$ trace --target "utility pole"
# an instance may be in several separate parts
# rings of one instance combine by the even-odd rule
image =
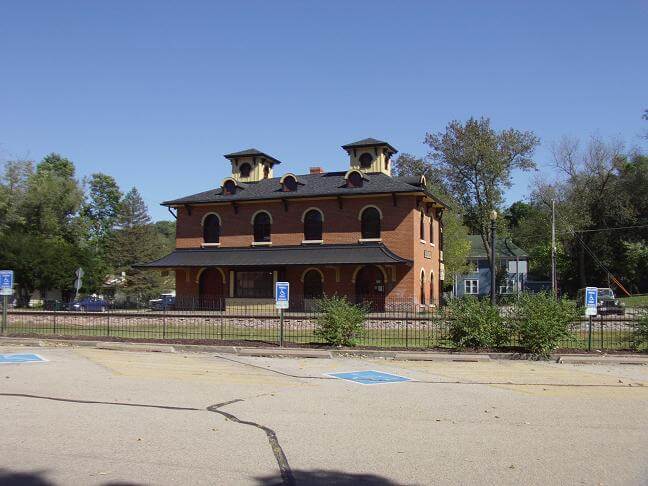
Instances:
[[[490,294],[491,300],[491,304],[494,305],[496,304],[496,222],[498,214],[495,210],[492,210],[490,214],[491,224],[491,290]]]
[[[556,298],[557,294],[557,287],[556,264],[556,243],[555,238],[556,234],[555,221],[555,199],[552,199],[552,218],[551,241],[551,283],[552,293]]]

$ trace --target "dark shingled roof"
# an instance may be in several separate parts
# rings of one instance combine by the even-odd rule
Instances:
[[[356,148],[365,147],[369,147],[386,146],[394,153],[399,152],[395,148],[388,143],[384,141],[378,140],[374,138],[368,138],[347,144],[341,147],[346,150]]]
[[[238,189],[235,194],[224,194],[221,187],[177,199],[166,201],[161,204],[167,206],[219,202],[280,199],[288,199],[304,197],[336,196],[370,194],[420,192],[429,196],[445,206],[438,198],[429,193],[419,183],[420,178],[404,177],[391,177],[382,173],[367,174],[362,187],[347,187],[344,178],[345,172],[330,172],[326,173],[306,174],[297,176],[300,185],[295,192],[283,192],[279,177],[248,183]]]
[[[523,259],[528,258],[528,254],[523,250],[517,246],[508,238],[502,239],[496,238],[496,256],[499,258],[521,258]],[[480,235],[469,235],[468,238],[471,244],[471,248],[469,256],[471,258],[488,258],[487,254]]]
[[[344,264],[387,264],[400,263],[411,264],[411,261],[398,256],[381,243],[368,243],[366,244],[338,244],[303,246],[287,246],[231,248],[177,249],[165,257],[152,262],[135,266],[141,268],[207,267],[212,266],[245,267],[299,265]]]
[[[228,159],[244,157],[263,157],[270,160],[275,164],[282,163],[279,160],[263,152],[262,152],[255,148],[248,149],[224,155],[224,157]]]

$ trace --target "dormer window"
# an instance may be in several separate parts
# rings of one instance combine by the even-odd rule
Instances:
[[[248,163],[244,163],[239,167],[240,175],[243,178],[247,178],[250,176],[251,170],[251,165]]]
[[[268,165],[265,165],[263,171],[264,180],[265,178],[266,180],[269,176],[270,169]]]
[[[223,190],[224,194],[228,195],[232,195],[236,193],[236,183],[232,180],[226,180],[224,184],[223,185]]]
[[[295,178],[291,176],[284,178],[283,185],[283,191],[285,192],[289,192],[296,191],[297,189],[297,182]]]
[[[346,177],[347,182],[347,186],[353,188],[358,188],[363,186],[363,176],[361,172],[357,171],[350,171]]]
[[[290,173],[286,174],[280,179],[281,189],[284,192],[290,192],[297,191],[299,183],[295,175]]]
[[[361,168],[366,169],[370,168],[374,158],[370,153],[366,152],[361,154],[359,158],[360,166]]]

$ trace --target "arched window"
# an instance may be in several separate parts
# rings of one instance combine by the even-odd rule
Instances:
[[[424,213],[421,209],[420,214],[420,240],[425,240],[425,234],[424,217]]]
[[[286,176],[283,181],[282,190],[285,192],[289,192],[296,191],[298,186],[297,187],[297,182],[295,178],[291,176]]]
[[[231,180],[227,180],[224,184],[223,186],[223,190],[226,195],[231,195],[235,194],[236,190],[236,186],[235,182]]]
[[[242,178],[247,178],[250,176],[251,170],[251,165],[248,163],[244,163],[240,166],[239,171]]]
[[[304,298],[311,299],[316,298],[320,298],[323,294],[323,284],[322,277],[319,271],[311,268],[304,276]]]
[[[311,209],[305,214],[304,219],[304,240],[322,240],[323,232],[323,222],[322,213],[315,209]]]
[[[377,208],[373,207],[368,207],[363,210],[361,217],[361,235],[363,239],[380,239],[381,229],[380,214]]]
[[[269,166],[265,165],[263,171],[264,179],[267,179],[269,176]]]
[[[203,222],[203,239],[204,243],[219,243],[220,233],[220,221],[217,215],[213,214],[208,214],[205,218]]]
[[[264,212],[258,212],[254,218],[253,223],[254,242],[271,242],[271,219],[268,213]]]
[[[359,160],[360,164],[360,167],[365,169],[370,168],[372,163],[374,159],[372,155],[370,153],[364,152],[366,153],[361,154],[358,160]]]
[[[429,233],[430,231],[429,238],[429,242],[432,244],[434,244],[434,228],[433,223],[434,219],[431,215],[429,225]]]
[[[420,274],[420,304],[424,305],[426,303],[425,288],[425,274],[423,269]]]
[[[434,274],[431,270],[430,275],[429,293],[430,297],[430,303],[435,303],[434,296]]]
[[[351,187],[362,187],[363,185],[363,177],[361,173],[357,171],[352,171],[348,176],[347,181],[347,185]]]

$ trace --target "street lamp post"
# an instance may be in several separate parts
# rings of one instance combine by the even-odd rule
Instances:
[[[491,304],[494,305],[496,304],[496,251],[496,221],[498,216],[497,211],[493,210],[490,212],[491,228],[491,286],[490,290],[491,296]]]

